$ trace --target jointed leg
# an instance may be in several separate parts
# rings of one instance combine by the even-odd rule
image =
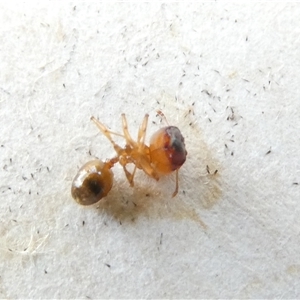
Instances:
[[[91,119],[96,125],[99,129],[107,138],[110,141],[118,155],[117,157],[119,162],[122,166],[130,186],[134,185],[133,179],[137,168],[136,161],[132,161],[126,149],[121,147],[112,139],[111,134],[116,134],[114,135],[122,136],[126,141],[126,145],[133,149],[137,150],[144,147],[147,126],[148,120],[149,115],[147,113],[145,116],[142,124],[139,129],[138,134],[138,140],[136,143],[129,134],[127,122],[125,114],[122,114],[122,118],[123,130],[124,135],[123,135],[110,131],[107,127],[94,117],[91,117]],[[150,176],[158,180],[159,178],[155,171],[153,169],[148,160],[146,155],[139,163],[139,168],[141,168]],[[127,163],[134,163],[134,168],[131,174],[126,168]],[[113,164],[117,162],[114,161]]]
[[[127,129],[127,124],[125,116],[122,115],[123,123],[123,127],[125,123],[125,128],[123,128],[125,136],[122,135],[111,131],[107,129],[107,127],[94,117],[92,115],[91,119],[96,125],[100,130],[108,139],[112,144],[114,148],[117,153],[117,158],[113,158],[111,161],[112,164],[115,164],[118,160],[122,166],[125,173],[127,179],[131,187],[132,186],[134,185],[133,180],[136,170],[136,165],[134,168],[133,173],[130,173],[126,168],[126,164],[130,162],[127,159],[125,150],[115,143],[111,136],[111,134],[113,134],[124,137],[128,145],[128,139],[131,139]]]
[[[111,136],[111,134],[113,134],[120,135],[118,134],[113,132],[107,129],[108,128],[104,125],[98,120],[94,117],[92,115],[91,119],[96,125],[100,130],[108,139],[112,144],[114,148],[118,155],[122,155],[120,154],[124,151],[123,150],[120,146],[115,143]]]
[[[135,186],[134,185],[134,181],[133,181],[136,170],[136,166],[135,166],[133,171],[131,174],[126,168],[126,166],[123,166],[123,169],[125,173],[127,179],[131,187]]]
[[[135,186],[134,185],[133,180],[133,174],[130,173],[126,168],[126,166],[123,166],[123,169],[127,179],[131,187]]]
[[[175,197],[176,196],[178,192],[179,182],[179,178],[178,174],[179,170],[177,168],[176,173],[176,183],[175,190],[172,195],[172,197]]]
[[[122,115],[122,120],[123,130],[124,136],[126,140],[126,144],[132,146],[130,147],[134,147],[136,146],[136,142],[134,141],[130,135],[128,130],[128,126],[125,114],[123,112]]]
[[[143,121],[139,129],[138,134],[138,138],[137,140],[139,148],[144,145],[145,141],[146,132],[147,128],[147,126],[149,115],[147,114],[145,114]]]

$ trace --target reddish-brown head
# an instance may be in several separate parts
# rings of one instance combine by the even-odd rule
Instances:
[[[161,129],[154,133],[150,141],[150,154],[151,162],[155,168],[158,173],[167,174],[178,169],[182,166],[186,159],[187,152],[185,146],[184,139],[180,131],[177,127],[173,126],[169,126]]]

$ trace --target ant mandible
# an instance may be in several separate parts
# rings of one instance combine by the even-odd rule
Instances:
[[[111,169],[115,164],[119,162],[123,169],[130,186],[134,187],[134,177],[137,168],[142,170],[149,176],[159,181],[160,176],[168,174],[174,171],[176,172],[176,185],[172,197],[176,196],[178,192],[178,171],[185,161],[187,153],[185,146],[184,139],[179,129],[174,126],[168,126],[160,129],[152,135],[149,147],[145,143],[145,139],[149,115],[145,115],[142,123],[138,131],[138,136],[136,142],[129,133],[126,117],[124,113],[121,115],[122,121],[123,134],[116,133],[110,130],[92,115],[91,119],[111,143],[117,155],[115,157],[104,162],[100,160],[92,160],[83,165],[79,170],[73,181],[71,191],[72,196],[80,205],[90,205],[95,203],[106,196],[112,188],[113,182],[113,173]],[[126,142],[125,148],[120,146],[112,139],[112,135],[122,136]],[[128,171],[126,165],[133,162],[134,166],[132,173]],[[166,120],[165,116],[161,111],[157,111],[159,115]]]

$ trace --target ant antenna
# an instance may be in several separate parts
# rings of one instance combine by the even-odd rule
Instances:
[[[169,127],[169,124],[166,117],[162,111],[161,110],[157,110],[157,117],[159,115],[166,123]]]

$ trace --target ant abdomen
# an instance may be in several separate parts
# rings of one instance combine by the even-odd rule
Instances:
[[[112,187],[113,183],[113,172],[110,170],[111,166],[110,164],[102,162],[101,160],[92,160],[83,165],[79,170],[72,183],[71,192],[72,196],[79,204],[84,205],[89,205],[93,204],[97,202],[108,194]]]

